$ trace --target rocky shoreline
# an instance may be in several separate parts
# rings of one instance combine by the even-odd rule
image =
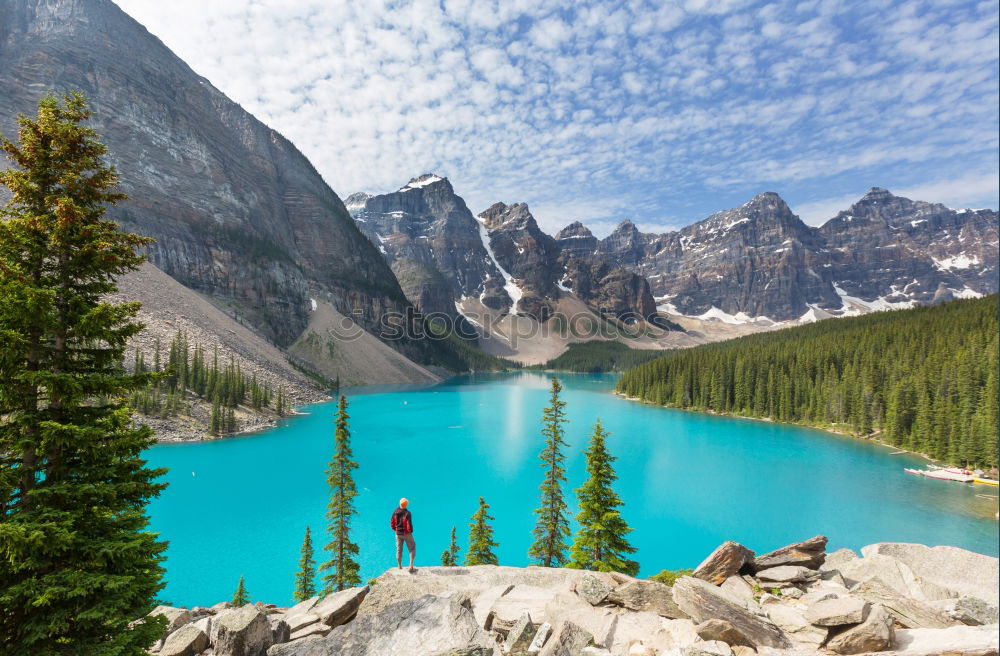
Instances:
[[[826,537],[819,536],[760,556],[736,542],[724,542],[688,576],[680,576],[671,585],[617,574],[555,568],[486,566],[421,568],[413,574],[393,568],[367,585],[308,600],[288,609],[263,604],[186,609],[159,607],[150,614],[163,614],[170,623],[161,641],[149,651],[160,656],[749,656],[802,656],[824,654],[879,654],[885,656],[998,656],[998,559],[955,548],[884,542],[862,548],[860,556],[847,548],[826,554]]]

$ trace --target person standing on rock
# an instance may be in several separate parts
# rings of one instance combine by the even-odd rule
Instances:
[[[396,555],[398,568],[402,569],[401,565],[403,545],[405,542],[409,555],[409,570],[411,573],[415,572],[414,566],[415,550],[415,542],[412,534],[413,532],[412,516],[410,512],[407,508],[409,502],[405,497],[399,500],[399,507],[395,509],[392,515],[390,525],[396,534]]]

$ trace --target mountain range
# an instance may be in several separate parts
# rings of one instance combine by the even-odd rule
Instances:
[[[578,221],[551,236],[542,231],[526,203],[496,203],[476,214],[443,176],[424,174],[387,194],[352,193],[343,202],[296,147],[225,96],[109,0],[0,0],[0,134],[15,135],[17,113],[32,114],[40,94],[75,89],[87,94],[94,111],[92,124],[107,144],[129,200],[110,212],[126,228],[156,238],[149,251],[150,265],[182,284],[169,293],[209,301],[232,326],[213,318],[220,332],[250,329],[309,374],[354,383],[421,381],[469,365],[450,342],[415,339],[428,315],[454,322],[486,351],[530,362],[543,361],[594,333],[567,323],[569,317],[586,317],[594,327],[632,326],[629,344],[644,348],[685,346],[732,334],[824,318],[997,292],[998,216],[993,210],[960,210],[898,197],[878,187],[818,228],[805,225],[776,193],[761,193],[739,208],[722,211],[674,232],[651,235],[627,220],[601,240]],[[386,331],[393,317],[406,317],[407,334],[396,340]],[[157,287],[143,291],[147,312],[156,313]],[[532,329],[553,326],[540,347]],[[140,277],[146,286],[161,278],[152,274]]]

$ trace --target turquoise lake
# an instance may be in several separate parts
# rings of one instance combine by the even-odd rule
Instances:
[[[812,429],[669,410],[624,400],[612,394],[614,376],[560,374],[567,404],[567,499],[575,515],[575,490],[585,478],[583,454],[593,421],[600,416],[611,435],[607,444],[617,459],[618,484],[642,576],[696,565],[722,541],[733,539],[760,553],[819,534],[830,537],[829,550],[889,540],[955,546],[998,556],[997,502],[996,489],[906,476],[903,466],[923,466],[925,461],[908,455],[890,456],[891,449]],[[492,507],[500,564],[526,565],[542,473],[540,418],[548,399],[549,374],[523,373],[455,378],[434,386],[363,388],[348,393],[358,495],[353,529],[365,580],[395,566],[394,539],[388,520],[400,497],[410,498],[419,566],[438,565],[452,526],[457,526],[463,558],[470,518],[481,494]],[[325,508],[329,493],[324,473],[333,449],[332,402],[302,408],[310,414],[285,420],[275,429],[238,439],[152,447],[146,454],[152,466],[167,467],[169,487],[151,506],[152,528],[168,541],[167,585],[159,597],[175,605],[210,605],[230,598],[242,573],[253,600],[284,605],[291,603],[293,580],[305,525],[312,527],[318,563],[325,560]]]

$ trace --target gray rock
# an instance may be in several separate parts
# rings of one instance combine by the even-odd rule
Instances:
[[[904,628],[944,628],[956,622],[928,604],[917,600],[905,597],[894,590],[877,578],[873,578],[852,588],[851,593],[873,604],[880,604],[892,614],[897,622]]]
[[[687,616],[675,602],[670,586],[655,581],[631,580],[614,589],[607,597],[608,602],[636,611],[650,611],[658,614],[663,617],[674,619],[686,618]]]
[[[998,630],[996,625],[988,626],[977,626],[960,625],[942,629],[903,629],[895,631],[892,656],[995,656],[998,652]]]
[[[535,626],[532,622],[530,615],[526,612],[524,612],[508,634],[503,646],[509,654],[515,654],[526,651],[531,644],[536,632]]]
[[[192,617],[191,612],[184,608],[178,608],[160,605],[153,609],[148,615],[148,617],[153,617],[158,615],[167,618],[167,624],[165,628],[163,636],[165,637],[175,630],[191,621]]]
[[[715,549],[693,572],[693,577],[708,581],[716,585],[721,585],[726,579],[739,573],[744,566],[753,561],[754,552],[740,544],[732,541],[727,541]]]
[[[281,615],[269,615],[268,620],[271,633],[271,644],[281,644],[289,641],[291,633],[290,626]]]
[[[975,597],[963,596],[957,599],[951,599],[935,602],[930,602],[929,604],[949,617],[964,624],[973,626],[994,624],[998,623],[998,608],[989,604],[983,600]]]
[[[540,653],[540,656],[579,656],[582,649],[593,644],[593,635],[569,620],[562,620],[555,628],[554,633]]]
[[[530,585],[516,585],[508,592],[494,601],[485,625],[491,630],[505,634],[509,632],[526,611],[532,617],[540,619],[546,618],[546,606],[559,595],[559,590]]]
[[[728,621],[717,619],[709,619],[699,624],[694,628],[699,637],[706,641],[721,641],[731,645],[753,646],[752,642],[741,632],[737,629]]]
[[[828,539],[824,536],[817,536],[806,541],[789,545],[754,559],[753,564],[755,571],[789,565],[806,567],[810,569],[817,569],[823,566],[826,557],[825,550]]]
[[[592,605],[596,605],[604,601],[612,591],[614,587],[606,581],[592,574],[587,574],[576,583],[575,591],[579,596]]]
[[[821,569],[824,570],[834,570],[838,569],[840,565],[860,558],[852,549],[843,548],[827,554]]]
[[[266,652],[267,656],[311,656],[315,654],[323,654],[321,643],[322,637],[314,635],[296,641],[270,647]]]
[[[261,609],[250,604],[220,615],[212,629],[215,634],[214,647],[217,656],[263,656],[272,644],[272,631],[266,615]]]
[[[190,624],[181,627],[170,634],[159,651],[160,656],[195,656],[209,647],[209,637],[202,629]]]
[[[812,625],[805,616],[803,610],[794,606],[779,603],[766,605],[764,609],[769,619],[784,632],[797,648],[818,649],[825,641],[828,635],[828,628]]]
[[[539,653],[546,643],[552,633],[553,627],[551,623],[547,622],[543,622],[538,628],[532,641],[527,650],[528,654],[535,654]]]
[[[764,581],[771,582],[807,582],[819,578],[818,572],[802,566],[784,565],[756,571],[755,577],[762,581],[762,587],[765,587]]]
[[[290,633],[288,641],[293,641],[300,640],[307,637],[314,636],[325,636],[331,632],[333,628],[327,625],[317,621],[318,622],[301,627],[295,631]]]
[[[887,650],[892,644],[894,634],[893,621],[893,615],[884,607],[880,604],[874,604],[863,623],[852,627],[831,638],[825,647],[838,654],[857,654]]]
[[[472,647],[452,649],[434,654],[432,656],[494,656],[494,649],[490,647],[486,647],[476,646],[477,647]]]
[[[486,654],[497,645],[478,625],[465,599],[425,595],[418,598],[393,603],[373,614],[360,614],[348,624],[334,628],[325,638],[288,643],[289,648],[299,644],[305,645],[301,650],[291,649],[281,651],[280,656],[412,656],[437,654],[455,650],[480,648]]]
[[[732,656],[732,649],[725,642],[719,641],[706,641],[686,646],[681,649],[682,656]]]
[[[865,600],[854,597],[845,597],[843,598],[834,598],[818,601],[809,606],[805,615],[808,621],[812,624],[819,626],[829,627],[863,623],[869,609],[869,604]]]
[[[951,592],[949,596],[956,597],[966,595],[980,598],[992,605],[1000,604],[1000,560],[956,547],[946,546],[929,547],[924,545],[903,543],[878,543],[862,548],[862,554],[867,558],[878,555],[891,557],[904,564],[919,578]]]
[[[729,576],[720,586],[720,588],[727,591],[740,596],[753,597],[754,592],[751,584],[746,581],[742,576]]]
[[[580,656],[612,656],[612,653],[607,649],[602,647],[594,646],[589,646],[591,647],[586,647],[581,650]]]
[[[755,647],[762,646],[781,648],[790,648],[792,644],[769,619],[758,615],[759,609],[754,602],[728,593],[705,581],[691,577],[681,577],[673,587],[673,597],[679,608],[686,613],[696,622],[703,622],[710,619],[719,619],[727,621],[743,634]]]
[[[310,611],[319,617],[321,622],[331,627],[339,626],[349,621],[356,613],[369,591],[369,586],[364,586],[348,589],[334,593],[320,600]]]
[[[320,621],[319,616],[312,611],[318,602],[320,597],[316,596],[304,601],[303,601],[288,609],[284,614],[284,619],[289,625],[290,631],[294,633],[303,627]]]

